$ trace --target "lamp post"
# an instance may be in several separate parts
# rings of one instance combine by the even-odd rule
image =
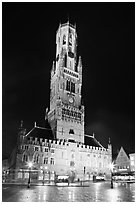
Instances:
[[[113,161],[110,165],[111,175],[111,187],[113,190],[113,170],[114,166]]]
[[[30,188],[30,181],[31,183],[30,175],[30,171],[32,166],[33,166],[32,162],[29,162],[28,165],[29,169],[29,173],[28,184],[28,188]]]

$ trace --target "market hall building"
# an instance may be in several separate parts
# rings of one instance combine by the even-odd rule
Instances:
[[[10,168],[16,172],[14,176],[18,179],[27,179],[29,175],[28,175],[31,170],[31,180],[54,180],[56,176],[68,176],[74,180],[79,179],[92,180],[93,176],[102,175],[109,179],[110,175],[110,165],[112,161],[112,149],[110,141],[106,149],[99,143],[93,135],[86,135],[84,129],[84,106],[82,103],[81,87],[82,89],[82,62],[81,57],[77,58],[77,38],[76,27],[68,22],[64,24],[60,24],[56,34],[56,58],[52,65],[50,87],[50,110],[46,109],[45,127],[40,127],[35,123],[34,127],[28,132],[24,129],[22,121],[18,135],[17,147],[13,152],[10,159]],[[29,162],[33,162],[31,168],[28,167]]]

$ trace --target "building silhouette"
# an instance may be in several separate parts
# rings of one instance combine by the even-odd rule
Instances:
[[[18,134],[18,138],[16,150],[12,156],[10,162],[10,169],[15,169],[15,177],[18,179],[28,179],[28,163],[32,161],[31,174],[31,178],[37,180],[55,180],[55,176],[69,176],[74,180],[81,179],[92,180],[94,176],[103,175],[108,179],[110,175],[110,165],[112,161],[112,147],[109,141],[108,147],[106,148],[101,145],[93,135],[86,135],[84,129],[84,106],[82,103],[82,96],[81,92],[82,84],[82,61],[80,56],[77,56],[77,38],[76,27],[68,22],[64,24],[60,24],[56,34],[56,58],[52,65],[50,87],[50,109],[46,109],[45,120],[45,127],[40,127],[35,123],[33,128],[28,132],[24,127],[22,121]]]

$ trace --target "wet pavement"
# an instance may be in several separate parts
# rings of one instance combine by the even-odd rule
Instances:
[[[125,184],[119,183],[114,183],[114,187],[115,188],[111,189],[110,184],[110,182],[103,182],[93,183],[91,182],[89,187],[68,187],[46,186],[32,186],[28,189],[27,186],[3,184],[2,191],[2,201],[5,202],[46,202],[44,201],[51,202],[135,202],[135,183],[123,183]]]

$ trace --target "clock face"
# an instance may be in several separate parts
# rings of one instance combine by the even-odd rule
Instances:
[[[69,102],[72,103],[73,103],[73,98],[71,97],[69,97]]]

